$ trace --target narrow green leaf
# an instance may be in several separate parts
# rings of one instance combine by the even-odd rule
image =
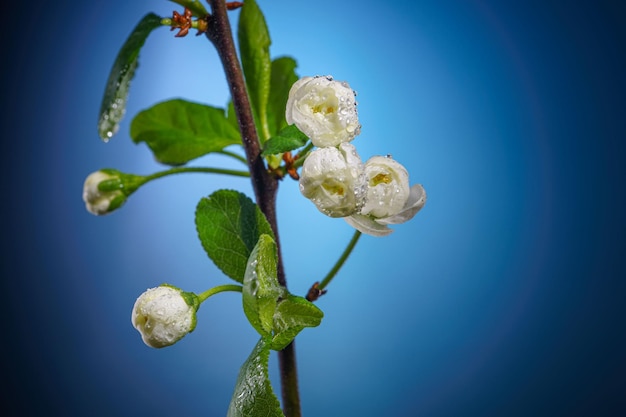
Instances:
[[[192,13],[192,15],[201,18],[207,16],[209,13],[201,2],[197,0],[170,0],[170,1],[178,4],[189,9]]]
[[[241,368],[237,380],[235,388],[228,411],[227,417],[284,417],[280,408],[280,404],[276,396],[273,391],[269,377],[268,367],[270,346],[262,338],[257,344],[248,358]]]
[[[275,350],[281,350],[289,344],[304,327],[315,327],[320,324],[324,314],[317,306],[302,297],[289,294],[288,296],[280,300],[277,306],[273,319],[274,334],[271,344],[271,348]]]
[[[260,137],[265,141],[270,135],[267,116],[267,107],[270,90],[271,64],[269,49],[271,42],[265,19],[255,0],[246,0],[241,10],[238,28],[238,39],[242,66],[252,107],[260,125]]]
[[[201,199],[196,208],[195,219],[198,235],[203,247],[211,260],[228,276],[238,282],[242,283],[250,255],[262,234],[273,236],[270,226],[265,217],[256,204],[242,193],[232,190],[218,190],[209,196]]]
[[[286,105],[291,87],[299,78],[295,72],[297,65],[296,61],[290,57],[281,57],[272,61],[271,70],[271,79],[267,113],[270,135],[276,135],[279,131],[287,126],[285,117]]]
[[[224,109],[209,106],[178,99],[174,99],[157,104],[137,114],[131,124],[130,135],[135,143],[145,142],[153,152],[157,160],[165,164],[174,165],[185,164],[191,160],[211,152],[221,151],[227,146],[241,143],[240,134],[227,119]]]
[[[124,115],[130,84],[138,64],[139,53],[149,34],[155,29],[161,25],[161,18],[154,13],[146,14],[131,33],[120,50],[110,72],[100,109],[98,125],[98,131],[100,138],[107,142],[119,129],[119,124]]]
[[[271,336],[274,325],[273,320],[278,300],[285,292],[284,287],[280,286],[277,279],[277,247],[271,236],[265,234],[260,236],[259,240],[250,255],[244,277],[242,298],[244,311],[251,325],[264,337]]]
[[[263,156],[267,156],[295,150],[305,145],[308,141],[308,137],[303,133],[294,125],[289,125],[283,129],[275,136],[266,141],[262,154]]]

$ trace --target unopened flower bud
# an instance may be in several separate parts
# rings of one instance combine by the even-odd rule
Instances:
[[[356,151],[355,147],[347,143],[343,143],[337,148],[333,147],[321,148],[315,150],[308,155],[303,165],[300,176],[299,185],[302,194],[313,202],[321,212],[331,217],[344,217],[356,213],[361,207],[364,195],[362,165],[361,160]]]
[[[196,314],[199,304],[197,296],[192,293],[185,292],[175,287],[167,285],[163,285],[158,287],[149,289],[139,296],[133,307],[131,320],[133,325],[139,332],[145,344],[154,348],[160,348],[172,345],[195,329],[196,323]]]
[[[355,93],[346,82],[334,81],[331,76],[318,77],[304,77],[294,83],[290,90],[286,107],[286,121],[290,124],[294,124],[305,134],[310,138],[313,144],[318,147],[325,147],[336,146],[342,143],[350,141],[361,132],[357,113]]]
[[[126,201],[127,197],[139,187],[144,181],[144,177],[123,173],[113,169],[103,169],[92,173],[85,179],[83,190],[83,199],[89,212],[95,215],[103,215],[111,212],[118,208]]]

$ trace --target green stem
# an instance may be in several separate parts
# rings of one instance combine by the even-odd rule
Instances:
[[[326,276],[320,283],[318,287],[319,290],[323,290],[331,281],[336,275],[347,259],[356,245],[359,239],[362,234],[360,231],[356,230],[352,238],[345,249],[341,256],[331,270]]]
[[[153,174],[149,175],[145,177],[146,182],[159,178],[171,175],[183,173],[208,173],[221,174],[244,177],[249,177],[250,175],[248,171],[242,171],[218,168],[204,167],[176,167],[168,170],[157,172]]]
[[[234,284],[225,284],[218,286],[214,287],[198,295],[198,300],[199,298],[200,303],[204,302],[205,300],[214,295],[221,292],[231,291],[236,292],[242,292],[242,286]]]

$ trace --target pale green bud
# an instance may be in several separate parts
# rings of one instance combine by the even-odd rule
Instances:
[[[129,195],[137,189],[145,181],[144,177],[128,174],[112,169],[103,169],[92,173],[85,179],[83,190],[83,199],[89,212],[95,215],[103,215],[111,212],[123,205]]]

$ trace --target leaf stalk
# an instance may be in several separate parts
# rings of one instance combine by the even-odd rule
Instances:
[[[160,171],[152,174],[145,177],[146,182],[166,176],[184,173],[205,173],[220,174],[243,177],[249,177],[250,173],[247,171],[243,171],[227,169],[208,167],[175,167],[164,171]]]
[[[242,286],[234,284],[223,284],[225,285],[220,285],[207,290],[200,294],[198,294],[198,299],[200,303],[204,302],[205,300],[214,295],[219,293],[228,291],[237,292],[242,292]]]
[[[328,273],[322,281],[318,284],[317,288],[320,290],[324,290],[336,275],[341,268],[344,264],[353,250],[362,234],[362,233],[356,229],[354,234],[344,251],[333,267]]]

